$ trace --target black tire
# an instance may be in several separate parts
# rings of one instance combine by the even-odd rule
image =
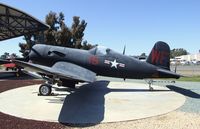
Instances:
[[[46,84],[42,84],[39,88],[39,94],[43,96],[47,96],[51,94],[52,90],[52,87],[50,85]]]

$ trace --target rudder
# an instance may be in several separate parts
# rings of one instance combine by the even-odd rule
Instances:
[[[159,42],[156,42],[149,56],[148,57],[146,62],[150,63],[151,64],[165,69],[170,70],[170,48],[168,44],[162,41],[157,41]]]

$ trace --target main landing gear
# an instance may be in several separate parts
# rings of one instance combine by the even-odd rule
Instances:
[[[149,90],[152,91],[154,90],[152,86],[151,88],[152,83],[149,83]]]
[[[154,82],[167,83],[175,83],[175,81],[174,80],[170,81],[166,80],[167,81],[163,80],[159,80],[157,81],[153,80],[149,79],[151,80],[145,80],[149,85],[149,91],[153,91],[154,90],[152,86],[151,86],[153,83]]]
[[[39,95],[43,96],[47,96],[51,95],[52,91],[52,86],[49,84],[42,84],[39,88]]]
[[[151,86],[153,82],[153,80],[146,80],[146,81],[149,85],[149,91],[153,91],[154,90],[152,86]]]
[[[42,77],[47,80],[46,83],[42,84],[39,88],[39,93],[38,95],[42,96],[46,96],[53,95],[52,90],[52,85],[57,84],[57,86],[69,87],[70,88],[75,88],[75,85],[79,82],[71,81],[73,80],[68,80],[60,78],[59,80],[57,79],[53,79]]]

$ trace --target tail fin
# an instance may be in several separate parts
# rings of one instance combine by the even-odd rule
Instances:
[[[168,44],[164,42],[160,41],[156,42],[150,54],[147,59],[147,62],[151,64],[165,69],[170,70],[170,48]]]

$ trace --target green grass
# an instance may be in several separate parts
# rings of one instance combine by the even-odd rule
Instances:
[[[177,80],[180,81],[187,81],[196,82],[200,82],[200,76],[193,76],[191,77],[182,77],[179,79]]]

